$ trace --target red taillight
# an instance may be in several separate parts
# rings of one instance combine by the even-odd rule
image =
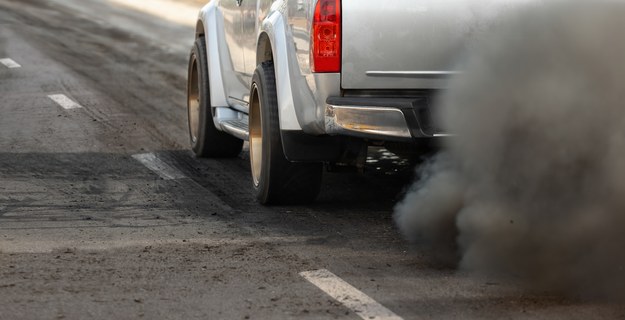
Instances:
[[[311,68],[313,72],[321,73],[340,72],[341,68],[341,4],[340,0],[317,0],[312,28],[311,51]]]

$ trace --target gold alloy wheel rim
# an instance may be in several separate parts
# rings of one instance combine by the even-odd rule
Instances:
[[[252,176],[254,185],[258,188],[260,181],[261,170],[262,164],[262,129],[261,104],[258,95],[258,89],[256,83],[252,83],[252,87],[249,120],[249,137],[250,159]]]
[[[200,123],[199,119],[200,107],[200,102],[199,73],[197,69],[197,59],[194,57],[193,59],[189,77],[188,94],[187,99],[188,111],[190,134],[192,144],[194,144],[198,141]]]

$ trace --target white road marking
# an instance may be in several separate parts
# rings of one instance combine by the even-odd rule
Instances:
[[[166,20],[183,25],[194,26],[197,18],[200,7],[200,5],[188,5],[176,0],[145,0],[141,1],[133,0],[107,0],[110,2],[136,10],[147,13]]]
[[[22,66],[10,58],[2,58],[1,60],[0,58],[0,63],[1,63],[8,68],[19,68]]]
[[[147,153],[145,154],[137,154],[132,156],[132,157],[157,174],[165,180],[169,180],[182,179],[187,177],[176,169],[164,162],[160,159],[153,153]]]
[[[369,320],[401,320],[403,319],[368,296],[326,269],[317,270],[301,272],[300,275],[336,300],[340,302],[359,316],[364,319]]]
[[[66,96],[67,95],[61,94],[55,94],[53,95],[49,95],[48,97],[59,105],[65,109],[74,109],[81,108],[83,107]]]

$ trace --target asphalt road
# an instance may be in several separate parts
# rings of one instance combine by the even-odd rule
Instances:
[[[327,173],[318,202],[310,206],[262,207],[253,200],[247,153],[230,160],[197,159],[189,152],[186,127],[185,94],[187,58],[193,39],[193,18],[184,15],[201,7],[197,0],[179,1],[163,10],[140,10],[123,0],[0,0],[0,59],[10,59],[21,66],[12,69],[0,63],[0,319],[236,319],[327,318],[354,319],[388,315],[387,319],[588,319],[625,318],[625,308],[617,304],[586,301],[527,291],[520,283],[492,280],[488,275],[478,277],[435,263],[429,254],[404,242],[392,221],[393,207],[413,178],[413,169],[382,150],[374,150],[365,174]],[[338,277],[323,290],[304,277],[307,271],[328,270]],[[170,0],[140,1],[146,7],[173,4]],[[50,95],[64,95],[67,100],[57,103]],[[149,164],[160,166],[158,173],[148,168]],[[62,108],[69,99],[75,108]],[[372,301],[366,302],[359,294],[366,294]]]

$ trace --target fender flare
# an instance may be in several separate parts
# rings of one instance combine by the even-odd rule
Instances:
[[[225,44],[220,42],[220,33],[223,34],[223,26],[219,23],[220,19],[218,19],[219,12],[217,8],[219,1],[211,1],[200,10],[198,21],[202,23],[204,27],[204,38],[206,42],[209,80],[210,86],[210,92],[211,106],[216,107],[228,107],[227,94],[224,84],[223,74],[228,65],[223,61],[221,51]]]
[[[266,34],[271,45],[275,70],[280,129],[283,130],[303,130],[297,118],[294,95],[298,94],[298,98],[306,98],[306,94],[303,95],[295,86],[298,81],[305,80],[303,76],[293,76],[300,73],[297,62],[292,59],[295,55],[295,49],[292,43],[287,39],[288,29],[287,24],[282,13],[278,9],[270,13],[263,21],[259,33],[258,40],[263,33]],[[311,100],[311,106],[315,101]]]

